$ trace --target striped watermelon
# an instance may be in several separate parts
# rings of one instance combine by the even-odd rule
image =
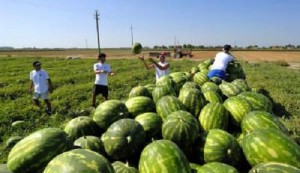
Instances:
[[[145,89],[146,87],[147,89],[151,94],[153,90],[156,86],[156,84],[148,84],[144,85]]]
[[[142,86],[135,86],[137,87],[133,87],[130,92],[129,95],[128,99],[129,98],[130,98],[138,96],[145,96],[151,98],[152,96],[152,95],[146,87]]]
[[[156,84],[157,86],[162,85],[168,85],[172,87],[176,92],[178,91],[177,86],[175,82],[176,81],[173,81],[172,77],[168,75],[165,75],[161,77],[156,81]]]
[[[201,71],[200,70],[198,67],[192,67],[190,71],[193,75],[194,74]]]
[[[139,150],[143,147],[145,139],[145,133],[141,124],[134,120],[133,119],[125,118],[126,119],[121,119],[117,121],[110,125],[106,132],[100,137],[103,142],[106,153],[112,158],[115,159],[125,159],[136,154]]]
[[[212,90],[217,92],[221,92],[220,91],[219,87],[216,83],[210,81],[206,82],[201,86],[201,90],[204,92],[208,90]]]
[[[36,172],[45,166],[52,159],[56,156],[70,149],[71,148],[71,144],[69,140],[68,136],[63,130],[56,128],[46,128],[34,132],[24,138],[15,145],[9,153],[7,161],[7,168],[11,171],[17,173],[31,173]]]
[[[187,110],[189,112],[196,117],[198,117],[202,108],[203,108],[206,103],[205,97],[204,96],[200,90],[196,89],[181,89],[178,97],[179,101],[181,101]]]
[[[250,89],[250,87],[248,85],[246,80],[244,79],[236,79],[231,82],[231,83],[237,86],[242,92],[245,91],[249,91]]]
[[[214,103],[222,103],[223,101],[221,96],[217,91],[211,90],[206,90],[202,92],[204,93],[203,94],[207,102]]]
[[[244,133],[248,133],[255,129],[260,128],[272,128],[280,130],[285,133],[288,134],[288,131],[286,127],[280,122],[279,118],[272,114],[265,111],[252,111],[245,115],[245,116],[242,121],[241,126],[242,130]]]
[[[140,123],[143,127],[144,130],[146,134],[146,137],[148,140],[153,138],[156,139],[160,138],[161,136],[161,131],[162,123],[162,118],[156,113],[148,112],[150,113],[145,113],[141,114],[136,117],[135,118],[136,121]]]
[[[83,136],[91,135],[92,136],[100,136],[101,134],[102,133],[100,128],[94,120],[93,122],[93,119],[87,116],[80,116],[70,120],[65,126],[64,131],[68,134],[71,141],[74,141],[80,137]]]
[[[199,171],[201,167],[202,166],[196,163],[192,163],[190,162],[189,164],[191,168],[192,172],[193,173],[193,172],[197,173],[198,169]]]
[[[194,82],[192,81],[187,81],[189,82],[185,82],[181,89],[187,88],[200,89],[200,86]]]
[[[207,163],[200,167],[202,168],[198,169],[197,173],[239,173],[237,169],[227,164],[222,163],[218,162],[210,162],[212,163]]]
[[[252,168],[249,172],[250,173],[274,173],[272,172],[281,173],[300,173],[300,169],[296,167],[292,166],[288,164],[275,162],[266,162],[259,164]]]
[[[243,98],[247,100],[250,104],[252,106],[253,110],[261,110],[269,112],[272,112],[273,104],[271,100],[267,97],[262,94],[248,91],[247,92],[243,92],[238,95],[238,96]]]
[[[237,140],[234,136],[227,132],[223,130],[217,129],[213,129],[209,131],[208,131],[205,139],[203,152],[204,150],[204,159],[205,163],[212,162],[220,162],[232,165],[236,165],[238,164],[241,157],[241,149]]]
[[[169,85],[158,85],[160,86],[156,86],[153,90],[152,93],[152,97],[155,103],[162,97],[168,95],[177,96],[177,95],[174,89]]]
[[[116,161],[112,163],[113,168],[115,172],[116,173],[138,173],[138,171],[135,167],[129,166],[129,164],[128,163],[124,163],[120,161]]]
[[[203,131],[208,131],[212,129],[221,129],[226,130],[228,125],[229,115],[228,111],[225,108],[221,103],[208,103],[208,104],[204,106],[204,107],[201,111],[199,118],[200,126]]]
[[[233,84],[229,82],[227,82],[223,80],[222,79],[222,83],[219,86],[220,89],[223,95],[227,97],[230,97],[238,95],[241,91],[240,88]]]
[[[134,54],[138,54],[142,52],[142,48],[143,48],[141,44],[142,43],[137,42],[133,44],[132,47],[132,53]]]
[[[164,96],[157,101],[156,106],[156,110],[159,116],[164,120],[167,116],[173,112],[180,110],[186,110],[185,106],[183,104],[178,98],[173,96],[167,95],[168,96]]]
[[[85,172],[90,173],[114,173],[114,170],[112,166],[108,160],[103,156],[93,151],[85,149],[75,149],[67,152],[65,152],[59,155],[49,162],[43,173],[81,173]]]
[[[241,122],[245,115],[249,113],[252,109],[251,105],[249,104],[247,100],[243,99],[242,97],[234,96],[225,100],[223,105],[224,105],[226,109],[230,112],[232,122],[237,125],[239,126]]]
[[[155,112],[155,108],[156,106],[153,100],[148,97],[142,96],[138,96],[128,99],[125,103],[125,104],[128,109],[128,110],[132,117],[136,117],[138,115],[147,112]]]
[[[122,101],[118,100],[108,100],[106,101],[101,103],[96,109],[92,116],[92,118],[99,126],[102,130],[106,130],[112,123],[120,119],[129,117],[129,113],[128,109],[125,104]]]
[[[93,136],[83,136],[74,141],[74,146],[79,147],[83,149],[88,149],[96,152],[103,155],[107,154],[105,152],[105,151],[103,143],[99,137]]]
[[[195,141],[198,135],[199,131],[199,124],[197,120],[193,115],[188,112],[180,110],[174,112],[167,116],[163,123],[162,128],[162,137],[165,139],[170,140],[177,144],[179,147],[183,148],[191,146]]]
[[[194,75],[193,80],[193,81],[199,85],[200,86],[209,80],[207,76],[207,74],[200,72],[198,72]]]
[[[296,167],[300,168],[300,146],[296,144],[293,140],[278,130],[271,128],[262,128],[260,129],[255,129],[250,133],[243,137],[242,144],[241,146],[246,157],[251,166],[255,166],[261,163],[270,161],[289,164]]]
[[[189,163],[186,157],[179,147],[174,143],[168,140],[156,140],[145,147],[142,152],[141,155],[139,162],[139,173],[191,173],[191,169],[189,165]]]

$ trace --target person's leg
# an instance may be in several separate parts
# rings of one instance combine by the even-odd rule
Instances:
[[[52,111],[51,103],[50,103],[49,99],[45,99],[44,102],[45,102],[47,107],[47,111],[50,112]]]
[[[96,108],[96,98],[99,93],[99,85],[94,85],[92,99],[92,106]]]
[[[36,106],[41,107],[39,100],[40,94],[39,94],[35,92],[34,91],[33,98],[33,102]]]
[[[108,100],[108,86],[103,86],[102,89],[102,94],[104,101]]]

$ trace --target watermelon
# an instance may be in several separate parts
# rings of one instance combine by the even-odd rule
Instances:
[[[141,44],[142,43],[137,42],[133,44],[132,47],[132,52],[133,54],[137,54],[141,53],[143,48]]]
[[[175,82],[172,78],[172,77],[168,75],[165,75],[161,77],[156,81],[156,86],[167,85],[173,88],[176,93],[180,92],[179,91],[178,87],[177,89],[177,84]]]
[[[20,141],[13,147],[9,153],[7,161],[7,168],[11,171],[17,173],[30,173],[37,172],[45,166],[51,160],[56,156],[70,149],[71,148],[71,144],[67,134],[63,130],[56,128],[46,128],[39,130],[32,133],[27,136]]]
[[[114,173],[114,170],[110,162],[103,156],[93,151],[85,149],[75,149],[67,152],[65,152],[57,156],[49,162],[45,169],[43,173],[81,173],[85,172],[92,173]]]
[[[152,92],[152,97],[155,103],[162,97],[168,95],[177,96],[177,95],[175,91],[170,85],[159,85],[155,87]]]
[[[236,79],[231,82],[231,83],[237,86],[242,92],[245,91],[249,91],[250,89],[250,87],[248,85],[246,80],[244,79]]]
[[[218,162],[210,162],[212,163],[207,163],[202,166],[198,169],[197,173],[239,173],[238,170],[230,165]]]
[[[162,128],[162,137],[165,139],[170,140],[177,144],[179,147],[183,148],[191,146],[195,141],[198,135],[199,131],[199,124],[197,120],[193,115],[186,111],[179,110],[174,112],[167,116],[163,123]]]
[[[146,87],[148,91],[152,94],[153,89],[156,87],[156,84],[148,84],[144,85],[145,89]],[[151,97],[152,97],[152,96],[151,95]]]
[[[169,140],[157,140],[147,145],[143,150],[140,158],[138,168],[139,166],[139,173],[191,173],[191,169],[189,165],[189,163],[186,157],[180,148],[174,143]]]
[[[242,140],[242,148],[247,160],[252,167],[265,162],[276,162],[289,164],[296,167],[300,168],[300,146],[294,141],[286,135],[280,131],[273,128],[258,128],[260,129],[255,129],[250,133],[244,136]]]
[[[205,98],[203,94],[200,90],[196,89],[181,89],[178,97],[179,101],[181,101],[187,110],[189,112],[196,117],[198,117],[202,108],[203,108],[206,103],[206,102]]]
[[[10,136],[8,140],[7,138],[6,145],[5,147],[10,148],[12,147],[18,142],[22,139],[24,138],[20,136],[11,136],[11,138]]]
[[[117,121],[110,125],[106,132],[100,137],[103,142],[106,153],[112,158],[117,160],[118,159],[125,159],[136,154],[143,147],[145,140],[145,133],[141,124],[136,121],[132,119],[126,118]]]
[[[103,143],[99,137],[93,136],[83,136],[74,141],[74,146],[79,147],[83,149],[88,149],[96,152],[100,154],[105,155],[105,151]]]
[[[262,94],[248,91],[244,92],[241,92],[238,96],[243,98],[247,100],[250,104],[251,105],[253,110],[260,110],[270,112],[272,112],[273,104],[271,100],[269,98]]]
[[[223,80],[221,84],[220,83],[219,88],[224,96],[229,97],[235,96],[239,94],[241,91],[241,89],[235,85],[231,83],[227,82]]]
[[[241,126],[242,130],[244,133],[248,133],[257,128],[272,128],[280,130],[286,134],[288,134],[288,131],[286,127],[280,122],[279,118],[272,114],[265,111],[252,111],[245,115],[245,116],[242,121]]]
[[[128,109],[125,104],[119,100],[108,100],[106,101],[101,103],[96,109],[92,116],[92,118],[98,125],[101,129],[105,131],[112,123],[120,119],[129,117],[129,113]]]
[[[100,136],[102,133],[99,126],[97,124],[91,117],[85,116],[80,116],[70,120],[65,126],[64,131],[68,134],[71,141],[75,141],[77,139],[82,136],[92,135],[93,136]]]
[[[206,137],[202,138],[204,139],[204,150],[203,148],[204,154],[204,159],[205,163],[212,162],[220,162],[232,165],[236,165],[238,164],[241,157],[241,149],[237,140],[234,136],[227,132],[223,130],[217,129],[213,129],[208,131],[209,132],[202,134]]]
[[[200,91],[200,86],[194,82],[192,81],[188,81],[186,82],[185,82],[181,89],[188,88],[199,89]]]
[[[193,81],[199,85],[200,86],[209,80],[207,76],[207,74],[201,72],[197,72],[197,74],[196,72],[193,78]]]
[[[221,103],[207,103],[209,104],[205,105],[201,111],[199,118],[200,126],[203,131],[208,131],[212,129],[221,129],[226,130],[228,125],[229,117],[229,113]]]
[[[148,112],[155,112],[156,106],[153,100],[148,97],[142,96],[139,96],[128,99],[125,103],[126,107],[127,107],[129,112],[132,117],[135,117],[140,114]]]
[[[157,101],[156,106],[156,110],[158,115],[164,120],[167,116],[173,112],[180,110],[186,110],[185,106],[183,104],[178,98],[173,96],[167,95],[168,96],[164,96]]]
[[[112,163],[113,168],[115,172],[116,173],[138,173],[138,171],[135,167],[129,166],[129,164],[128,163],[124,163],[120,161],[116,161]]]
[[[214,103],[222,103],[223,101],[221,96],[217,91],[211,90],[206,90],[202,92],[204,93],[203,94],[207,102]]]
[[[196,163],[192,163],[190,162],[189,164],[191,168],[192,172],[192,173],[194,172],[197,173],[200,169],[201,167],[202,166]]]
[[[152,95],[146,87],[142,86],[137,86],[133,88],[132,88],[129,94],[129,98],[130,98],[138,96],[145,96],[151,98],[152,96]]]
[[[270,173],[274,172],[279,173],[300,173],[300,169],[296,167],[292,166],[288,164],[275,162],[266,162],[259,164],[252,168],[249,172],[250,173],[265,173],[269,172]]]
[[[230,112],[230,116],[233,123],[239,126],[240,126],[240,124],[245,115],[249,113],[252,109],[251,105],[249,104],[247,100],[243,99],[242,97],[234,96],[225,100],[223,104],[228,111]]]
[[[139,115],[136,117],[135,118],[136,121],[140,123],[143,127],[144,130],[146,134],[146,137],[148,140],[153,139],[157,139],[161,137],[161,130],[162,124],[163,122],[161,117],[156,113],[148,112],[149,113],[144,113]]]
[[[212,90],[218,92],[220,92],[219,86],[215,83],[210,81],[205,82],[201,87],[201,90],[204,92],[208,90]]]

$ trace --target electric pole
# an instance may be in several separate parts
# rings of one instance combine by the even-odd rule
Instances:
[[[130,28],[131,30],[131,41],[133,47],[133,29],[132,24]]]
[[[98,45],[98,49],[99,55],[101,53],[100,46],[99,30],[99,27],[98,22],[100,14],[98,14],[98,10],[96,10],[95,13],[96,24],[97,36]]]

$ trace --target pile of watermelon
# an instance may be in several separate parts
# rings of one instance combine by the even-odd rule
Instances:
[[[228,76],[226,81],[215,78],[209,81],[207,74],[213,61],[209,59],[200,63],[188,72],[174,72],[159,79],[156,84],[149,84],[132,88],[126,101],[116,100],[109,100],[100,104],[90,116],[81,116],[73,119],[65,125],[64,129],[52,128],[46,128],[35,132],[19,141],[11,150],[8,157],[7,168],[13,172],[31,173],[35,172],[54,173],[79,173],[83,172],[96,173],[119,173],[123,172],[132,173],[190,173],[195,172],[199,173],[278,172],[286,172],[293,173],[300,172],[300,147],[289,135],[288,130],[272,111],[273,107],[272,99],[258,91],[251,88],[246,81],[246,76],[240,64],[236,62],[230,65],[227,70]]]

